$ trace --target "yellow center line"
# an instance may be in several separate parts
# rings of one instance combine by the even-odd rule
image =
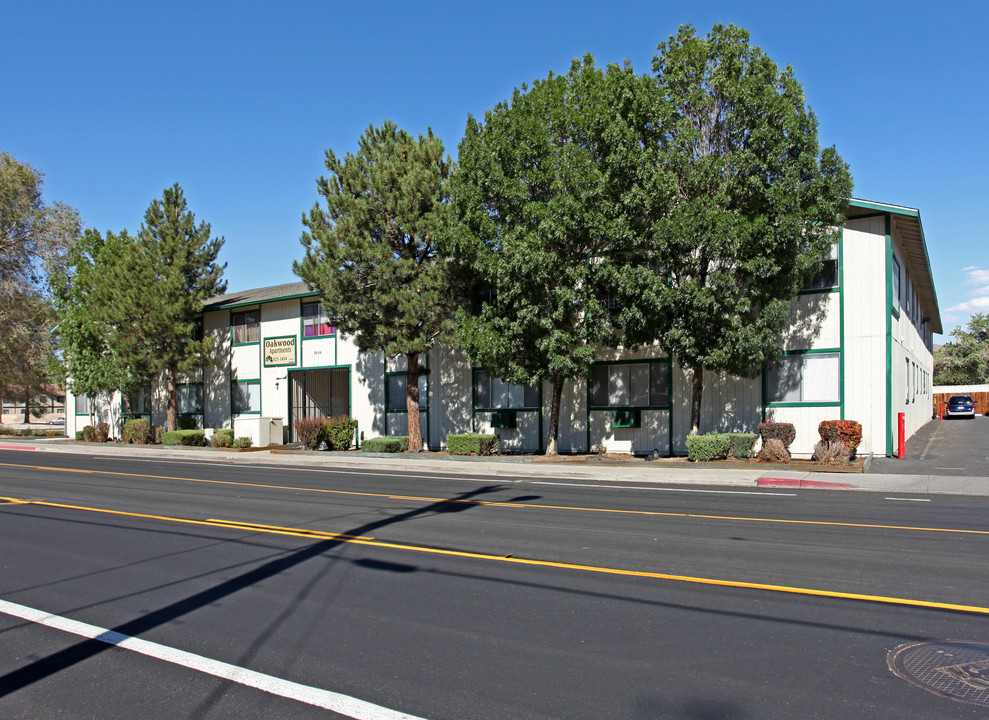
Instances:
[[[533,559],[445,549],[380,541],[367,537],[264,525],[214,519],[203,521],[90,507],[8,498],[0,498],[17,503],[159,520],[163,521],[309,538],[331,539],[343,543],[446,556],[594,573],[672,581],[713,586],[766,591],[836,599],[842,599],[989,615],[989,607],[957,604],[875,595],[700,577]]]
[[[152,479],[282,490],[430,503],[445,503],[508,508],[650,516],[760,523],[907,531],[937,533],[953,533],[967,535],[989,535],[989,530],[890,525],[833,521],[820,521],[706,514],[553,505],[475,500],[338,490],[235,481],[226,481],[176,476],[171,476],[39,466],[24,464],[0,463],[0,467],[9,467],[63,472]]]

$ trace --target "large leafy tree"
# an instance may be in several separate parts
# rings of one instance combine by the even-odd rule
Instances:
[[[793,302],[803,282],[820,268],[822,261],[838,238],[852,184],[848,167],[833,147],[819,148],[816,118],[789,66],[782,70],[749,40],[748,32],[737,27],[716,25],[703,39],[688,25],[659,46],[653,65],[660,97],[656,119],[660,135],[659,163],[673,176],[675,190],[671,205],[656,217],[645,239],[656,269],[651,291],[625,301],[642,306],[638,323],[626,326],[629,341],[656,340],[692,373],[691,433],[698,433],[705,370],[721,371],[752,378],[779,355]]]
[[[49,287],[49,275],[60,267],[60,260],[80,235],[81,225],[78,212],[61,202],[45,203],[42,195],[43,179],[41,172],[6,153],[0,153],[0,388],[14,386],[30,405],[33,390],[50,381],[49,372],[54,362],[54,345],[51,332],[56,323]]]
[[[71,382],[73,394],[94,396],[131,385],[129,370],[119,364],[106,339],[113,331],[107,309],[115,300],[112,294],[114,276],[123,257],[133,246],[136,240],[124,231],[118,235],[108,231],[105,237],[93,229],[87,229],[80,239],[69,248],[60,266],[51,273],[54,301],[59,320],[57,334],[61,355],[62,380]]]
[[[422,450],[422,435],[419,416],[419,377],[426,371],[419,358],[452,331],[460,284],[454,266],[445,259],[441,246],[449,227],[449,178],[453,167],[441,141],[430,132],[415,138],[388,120],[380,127],[369,126],[362,136],[356,153],[340,158],[331,150],[326,150],[325,163],[330,175],[318,180],[318,190],[326,205],[325,211],[317,203],[302,221],[308,229],[301,238],[306,257],[293,264],[293,271],[321,293],[329,322],[353,339],[362,352],[382,351],[389,357],[404,355],[407,361],[406,392],[410,451]]]
[[[486,291],[486,302],[460,315],[459,342],[473,362],[508,382],[529,385],[552,384],[547,454],[557,454],[561,394],[565,382],[588,376],[597,345],[616,343],[612,321],[616,310],[634,312],[637,308],[620,309],[608,299],[622,288],[638,284],[623,269],[631,268],[644,221],[655,215],[668,199],[663,169],[656,163],[655,139],[651,123],[656,92],[651,78],[636,76],[629,66],[600,69],[588,55],[565,75],[552,75],[516,90],[510,100],[485,113],[483,124],[470,116],[459,152],[459,169],[453,180],[455,207],[460,218],[456,253]]]
[[[958,326],[951,334],[955,341],[941,345],[934,353],[934,385],[958,385],[981,384],[989,382],[989,314],[977,313],[970,318],[967,331]]]
[[[203,337],[201,322],[203,304],[209,298],[226,291],[226,282],[221,279],[225,266],[216,263],[223,238],[211,238],[211,226],[204,222],[197,224],[179,185],[175,184],[149,205],[139,232],[133,239],[125,234],[107,238],[108,251],[120,257],[106,260],[111,269],[97,295],[105,321],[107,344],[117,368],[118,377],[131,386],[147,384],[159,377],[163,380],[167,398],[166,430],[176,429],[177,401],[177,381],[181,375],[205,367],[212,349],[212,338]]]

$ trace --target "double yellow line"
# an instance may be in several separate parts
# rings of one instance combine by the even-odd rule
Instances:
[[[842,599],[985,615],[989,615],[989,607],[956,604],[855,593],[698,577],[579,564],[558,562],[444,549],[379,541],[372,537],[257,524],[217,519],[198,520],[47,502],[0,497],[0,502],[30,505],[142,518],[203,526],[224,528],[333,541],[405,551],[532,566],[691,583],[712,586],[757,590],[836,599]]]

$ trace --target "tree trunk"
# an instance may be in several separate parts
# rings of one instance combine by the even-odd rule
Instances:
[[[545,454],[548,456],[554,456],[558,455],[558,440],[559,420],[563,383],[563,378],[558,375],[553,378],[553,388],[551,406],[549,436]]]
[[[702,402],[704,371],[702,366],[695,366],[692,371],[691,420],[691,426],[690,435],[700,435],[700,430],[699,425]]]
[[[173,368],[169,368],[165,371],[167,408],[166,409],[166,425],[165,430],[168,432],[174,432],[177,428],[177,391],[176,382],[177,370]]]
[[[419,385],[420,368],[418,358],[420,353],[415,352],[406,354],[407,360],[407,405],[409,452],[421,452],[423,448],[423,443],[419,409],[420,404]]]

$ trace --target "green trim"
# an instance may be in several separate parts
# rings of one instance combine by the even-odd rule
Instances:
[[[830,294],[840,292],[840,286],[834,286],[836,287],[817,289],[812,289],[802,290],[798,291],[798,296],[802,295],[819,294]],[[839,268],[840,266],[840,260],[839,262]]]
[[[883,213],[892,213],[906,216],[919,218],[919,210],[900,206],[896,206],[878,202],[853,199],[849,199],[849,206],[866,209],[877,210]]]
[[[509,410],[519,412],[541,412],[542,408],[542,393],[541,382],[536,386],[528,386],[515,383],[505,383],[510,385],[514,384],[520,387],[534,387],[539,395],[539,406],[503,407],[505,408],[476,406],[476,395],[475,391],[476,383],[476,373],[482,371],[487,372],[483,367],[471,367],[471,391],[472,413],[484,413],[503,410]],[[504,382],[501,378],[495,378],[488,372],[489,376]]]
[[[269,299],[259,300],[254,300],[249,302],[226,304],[204,308],[203,312],[205,313],[238,308],[256,306],[289,300],[312,297],[318,297],[320,293],[314,290],[313,292]]]
[[[852,216],[853,217],[847,217],[845,221],[855,221],[874,218],[879,217],[886,217],[887,213],[883,212],[874,212],[876,213],[871,213]]]
[[[245,314],[247,310],[237,313],[229,313],[228,321],[231,347],[237,347],[260,344],[261,338],[261,318],[260,307],[257,307],[258,315],[258,322],[257,326],[258,330],[258,340],[256,341],[241,343],[235,343],[233,338],[234,336],[234,324],[233,320],[235,315]]]
[[[839,304],[839,320],[840,374],[839,387],[840,409],[840,419],[845,420],[845,371],[846,365],[844,348],[845,344],[844,289],[845,291],[844,274],[844,227],[840,227],[839,231],[838,250],[838,287],[840,291],[838,300]]]
[[[668,416],[667,429],[670,458],[673,456],[674,383],[674,365],[672,356],[666,355],[666,357],[604,361],[593,362],[591,367],[602,366],[662,363],[667,365],[667,388],[669,401],[666,405],[614,406],[597,406],[591,404],[590,391],[590,374],[585,378],[586,426],[586,452],[590,452],[591,442],[591,412],[611,412],[613,420],[615,411],[629,410],[642,411],[666,411]],[[638,429],[642,425],[624,426],[616,426],[612,423],[612,428],[627,429]]]
[[[893,260],[891,226],[891,216],[885,215],[885,245],[886,295],[887,311],[885,312],[886,322],[886,440],[885,456],[891,456],[893,447],[892,398],[892,330],[893,286],[892,280]]]
[[[266,362],[263,349],[261,354],[262,366],[267,368],[272,367],[297,367],[299,364],[299,347],[297,343],[293,349],[293,361],[289,363],[274,363],[270,364]],[[262,339],[262,344],[272,340],[291,339],[298,343],[298,335],[291,335],[264,337]]]
[[[831,402],[778,402],[768,403],[768,406],[774,408],[795,408],[818,407],[841,407],[841,401],[833,401]]]
[[[833,354],[841,352],[841,346],[828,348],[818,348],[799,350],[782,351],[781,356],[809,355],[818,354]]]
[[[384,376],[385,410],[385,425],[386,437],[388,432],[388,415],[408,415],[407,409],[389,409],[389,387],[388,378],[392,376],[400,376],[407,377],[407,371],[385,371]],[[426,406],[420,405],[419,412],[420,416],[425,415],[426,422],[423,437],[424,442],[428,446],[431,440],[429,428],[430,418],[430,388],[429,375],[425,375],[426,379]],[[426,353],[427,362],[425,367],[429,367],[428,362],[428,353]]]
[[[348,399],[347,416],[353,419],[352,409],[354,374],[351,364],[336,365],[309,367],[300,367],[288,370],[286,374],[285,413],[284,418],[287,424],[291,422],[291,407],[290,374],[293,372],[305,372],[315,370],[325,370],[346,369],[348,372]],[[356,447],[359,447],[359,426],[355,430],[354,441]],[[293,429],[290,425],[288,429],[289,434],[288,437],[291,438]]]

